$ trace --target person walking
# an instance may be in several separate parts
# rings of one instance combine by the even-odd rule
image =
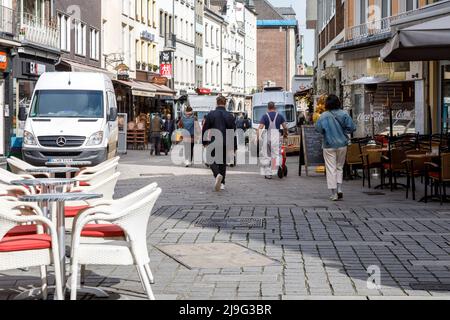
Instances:
[[[343,188],[342,190],[344,168],[349,140],[349,135],[356,131],[356,127],[351,118],[341,107],[341,103],[339,99],[336,95],[331,95],[326,99],[325,106],[326,111],[322,113],[315,126],[317,131],[323,135],[323,151],[325,162],[328,188],[331,192],[331,201],[337,201],[343,199]]]
[[[160,156],[161,142],[161,136],[163,124],[163,122],[159,114],[155,114],[150,123],[150,127],[151,149],[151,155],[155,154],[156,156]]]
[[[214,187],[215,191],[225,190],[226,176],[227,154],[229,154],[229,150],[234,150],[234,140],[231,145],[227,145],[227,130],[233,130],[233,137],[236,129],[235,119],[232,114],[226,111],[226,107],[227,99],[220,95],[217,99],[217,106],[216,110],[212,111],[207,115],[202,131],[202,135],[203,145],[206,146],[216,140],[213,134],[211,139],[206,138],[210,136],[208,131],[214,129],[220,132],[222,136],[223,145],[222,146],[222,158],[214,149],[212,152],[213,159],[209,164],[215,179],[215,183]]]
[[[185,166],[188,167],[192,164],[194,158],[195,136],[196,124],[197,122],[194,116],[192,107],[187,106],[184,114],[179,122],[178,127],[185,130],[189,133],[190,137],[189,138],[185,137],[183,141],[185,149]],[[190,149],[190,153],[188,152]]]
[[[263,155],[261,161],[263,165],[263,171],[266,179],[272,179],[272,176],[277,173],[281,163],[281,144],[280,133],[283,137],[287,137],[288,133],[288,127],[285,118],[277,112],[276,106],[274,102],[269,102],[268,107],[268,112],[261,118],[258,130],[257,135],[262,143],[263,149]],[[262,133],[260,132],[264,129],[266,130]]]
[[[164,132],[167,134],[165,146],[166,155],[167,155],[171,148],[172,144],[172,135],[175,130],[175,122],[172,118],[172,116],[169,112],[169,114],[167,114],[165,123],[164,124]]]

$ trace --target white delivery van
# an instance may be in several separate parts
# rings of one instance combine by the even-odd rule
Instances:
[[[34,165],[43,165],[48,161],[56,161],[60,159],[91,161],[94,166],[114,156],[117,152],[118,136],[118,127],[116,97],[111,79],[101,73],[52,72],[43,74],[37,82],[33,95],[28,116],[25,108],[19,109],[19,118],[22,122],[26,120],[23,141],[23,159]]]
[[[216,102],[217,96],[203,95],[189,95],[188,97],[187,104],[193,108],[193,112],[197,115],[199,123],[201,127],[204,117],[210,112],[216,109],[217,104]]]
[[[283,115],[287,123],[290,133],[295,133],[297,124],[297,113],[295,101],[293,93],[289,92],[283,91],[283,89],[278,87],[266,87],[263,92],[257,93],[252,96],[252,116],[253,128],[256,129],[259,127],[259,123],[261,119],[267,112],[269,102],[274,102],[277,108],[277,112]]]

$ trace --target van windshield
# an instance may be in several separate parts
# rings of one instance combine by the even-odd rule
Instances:
[[[37,118],[41,117],[48,118],[103,118],[104,114],[103,101],[103,91],[77,90],[40,90],[36,91],[34,99],[32,103],[30,115],[31,118]]]
[[[276,104],[277,112],[282,115],[285,118],[286,122],[295,122],[295,109],[293,105],[290,105]],[[254,106],[253,109],[253,121],[255,124],[259,124],[263,116],[268,112],[267,105],[263,106]]]

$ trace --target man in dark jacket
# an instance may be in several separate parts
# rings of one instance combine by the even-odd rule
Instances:
[[[223,144],[222,149],[222,157],[216,157],[216,150],[213,150],[212,155],[213,159],[212,163],[208,163],[213,173],[216,180],[215,183],[215,189],[217,192],[225,189],[226,168],[228,149],[233,150],[234,148],[234,139],[231,143],[231,145],[227,146],[227,130],[233,130],[233,138],[236,128],[235,119],[225,108],[227,101],[226,97],[220,96],[217,99],[217,108],[208,114],[206,118],[202,133],[203,139],[203,143],[206,147],[209,143],[213,143],[216,139],[213,135],[211,139],[207,138],[210,130],[214,129],[221,132]]]

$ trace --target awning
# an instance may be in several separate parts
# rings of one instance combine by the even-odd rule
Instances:
[[[131,91],[134,96],[151,97],[156,97],[157,95],[162,96],[174,96],[175,92],[166,86],[154,84],[147,82],[130,79],[129,81],[121,80],[113,80],[116,82],[126,86],[130,87]]]
[[[103,73],[107,75],[111,80],[114,76],[114,74],[113,73],[106,70],[106,69],[94,67],[95,66],[90,66],[78,63],[77,62],[65,59],[61,59],[61,64],[64,64],[70,67],[72,72],[88,72]]]
[[[435,19],[406,28],[398,30],[396,34],[384,47],[380,53],[381,58],[386,62],[417,61],[450,60],[450,15],[442,17]]]

